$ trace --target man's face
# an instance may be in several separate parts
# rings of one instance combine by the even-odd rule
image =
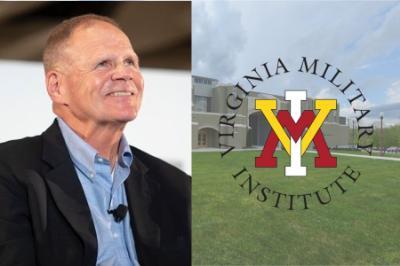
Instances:
[[[61,66],[65,69],[63,84],[65,92],[67,105],[73,116],[81,121],[98,124],[125,123],[135,119],[140,108],[143,90],[143,79],[139,67],[138,57],[135,53],[127,36],[113,25],[99,21],[89,26],[77,28],[67,42],[65,53],[66,61],[63,61]]]

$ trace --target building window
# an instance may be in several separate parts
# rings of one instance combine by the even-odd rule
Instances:
[[[207,145],[207,136],[206,132],[202,131],[200,131],[198,135],[198,146],[201,147],[206,147]]]
[[[210,104],[211,100],[209,97],[199,96],[194,96],[194,111],[205,112],[210,112],[211,107]]]
[[[194,82],[198,84],[212,85],[212,81],[211,79],[203,78],[194,77]]]

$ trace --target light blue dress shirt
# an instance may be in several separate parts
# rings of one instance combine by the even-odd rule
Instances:
[[[120,204],[128,205],[125,189],[123,183],[129,175],[130,171],[130,167],[134,158],[129,146],[125,137],[123,136],[120,142],[118,154],[118,159],[112,173],[110,162],[99,155],[97,151],[74,132],[61,118],[57,118],[62,133],[79,179],[81,183],[90,209],[96,232],[98,245],[97,266],[135,266],[139,265],[136,252],[132,229],[130,225],[130,216],[128,211],[123,221],[119,223],[115,222],[113,215],[108,213],[107,210],[111,210],[116,208]]]

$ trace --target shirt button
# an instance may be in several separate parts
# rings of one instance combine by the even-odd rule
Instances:
[[[92,178],[95,176],[94,173],[90,173],[89,175],[91,179]]]
[[[113,232],[113,237],[115,240],[118,236],[118,234],[114,233]]]
[[[100,156],[98,159],[99,162],[103,162],[103,160]]]

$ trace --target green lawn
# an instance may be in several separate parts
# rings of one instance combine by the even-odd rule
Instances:
[[[299,265],[362,265],[381,264],[400,265],[400,162],[344,157],[338,156],[338,169],[321,169],[312,167],[315,154],[307,153],[303,158],[303,164],[309,167],[307,177],[283,177],[283,167],[289,159],[285,152],[277,152],[279,168],[275,169],[254,169],[254,157],[259,156],[259,151],[247,151],[245,152],[231,152],[222,160],[219,153],[193,153],[193,188],[192,199],[193,265],[280,265],[284,264]],[[256,191],[249,195],[247,184],[241,189],[240,185],[246,180],[244,175],[238,176],[236,180],[231,176],[246,166],[253,179],[270,188],[282,192],[299,194],[316,191],[328,185],[336,179],[348,164],[362,173],[356,184],[347,178],[343,178],[343,186],[348,190],[343,195],[339,189],[332,189],[332,202],[323,206],[316,201],[316,196],[309,204],[309,209],[305,211],[297,201],[295,210],[290,211],[284,203],[278,208],[273,207],[274,200],[271,195],[266,202],[258,202]]]

